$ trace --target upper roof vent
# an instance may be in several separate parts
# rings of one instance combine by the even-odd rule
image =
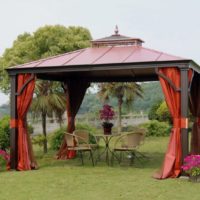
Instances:
[[[110,36],[95,40],[93,40],[91,41],[92,45],[92,47],[96,47],[111,46],[142,46],[142,44],[144,41],[139,38],[133,38],[125,36],[119,34],[118,26],[116,25],[115,27],[114,34]]]

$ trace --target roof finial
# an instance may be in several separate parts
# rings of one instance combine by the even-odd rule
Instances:
[[[114,30],[116,36],[117,35],[118,35],[119,32],[118,27],[116,24],[115,28],[115,32]]]

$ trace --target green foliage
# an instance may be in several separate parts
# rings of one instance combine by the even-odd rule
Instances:
[[[196,176],[200,175],[200,167],[196,167],[192,168],[189,172],[190,175],[192,176]]]
[[[52,136],[50,140],[50,145],[53,150],[58,150],[60,147],[62,143],[64,136],[65,133],[67,129],[65,128],[67,127],[63,127],[57,130],[52,133]]]
[[[157,82],[153,82],[141,83],[141,87],[143,91],[143,97],[142,99],[137,97],[136,98],[133,104],[134,111],[138,112],[143,111],[147,113],[148,113],[152,105],[156,104],[154,103],[160,101],[164,99],[161,87],[160,88],[160,84],[157,80]]]
[[[0,121],[0,149],[6,150],[7,149],[10,147],[10,139],[9,141],[10,133],[10,118],[7,116],[3,117]]]
[[[131,107],[132,102],[135,100],[136,96],[140,97],[141,99],[143,92],[141,87],[139,84],[135,83],[122,82],[120,83],[113,82],[111,83],[102,83],[97,86],[99,86],[99,90],[98,94],[101,100],[104,102],[110,98],[111,97],[117,98],[120,103],[122,104],[123,102],[126,106]]]
[[[171,116],[169,110],[165,101],[163,101],[160,105],[158,109],[156,110],[156,114],[159,121],[167,121],[171,123]]]
[[[170,114],[169,110],[165,101],[160,101],[160,100],[158,101],[154,104],[152,106],[148,114],[149,119],[151,120],[155,120],[172,123],[171,115]]]
[[[5,70],[6,68],[31,61],[37,60],[43,58],[56,55],[83,48],[88,47],[90,44],[91,36],[89,30],[85,28],[81,27],[74,27],[72,26],[68,27],[57,25],[53,26],[45,26],[40,28],[35,32],[33,34],[27,33],[22,34],[18,36],[16,40],[13,43],[13,47],[6,49],[3,55],[0,59],[0,69],[1,67],[0,74],[0,87],[5,93],[9,93],[9,79]]]
[[[30,124],[28,124],[28,132],[29,134],[33,134],[34,133],[34,129],[32,125]]]
[[[45,136],[40,134],[35,136],[32,138],[32,144],[39,145],[39,146],[43,146],[44,142],[46,139],[47,138],[43,137]]]
[[[140,97],[141,99],[143,93],[142,89],[140,85],[136,83],[122,82],[120,83],[113,82],[109,83],[100,83],[98,86],[99,91],[98,94],[101,100],[105,103],[110,99],[110,97],[116,98],[118,102],[118,132],[121,132],[121,122],[122,108],[123,103],[126,107],[131,108],[136,96]]]
[[[151,107],[148,114],[148,118],[151,120],[158,120],[158,117],[156,111],[157,113],[157,110],[160,106],[162,102],[162,100],[159,100],[155,102]]]
[[[10,117],[8,116],[4,116],[0,121],[0,149],[6,150],[7,149],[10,147]],[[33,128],[32,126],[28,124],[28,130],[29,134],[32,134],[34,129]]]
[[[170,126],[168,123],[164,122],[160,122],[156,120],[152,120],[144,124],[140,125],[140,127],[147,129],[146,136],[168,136],[170,132],[171,127]]]
[[[57,150],[59,149],[64,137],[64,135],[67,129],[66,127],[63,127],[53,132],[50,140],[50,145],[53,150]],[[97,143],[96,142],[96,141],[93,135],[94,134],[96,133],[96,129],[93,127],[87,124],[76,124],[76,130],[85,130],[89,132],[89,140],[91,144]]]
[[[42,115],[48,116],[51,117],[53,113],[58,111],[63,112],[66,110],[66,99],[64,93],[59,91],[58,89],[60,85],[57,88],[57,84],[56,82],[44,81],[37,81],[37,82],[35,90],[36,95],[33,99],[32,105],[31,106],[31,110],[34,118],[39,116]]]

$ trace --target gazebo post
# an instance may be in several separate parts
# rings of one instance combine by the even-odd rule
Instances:
[[[10,144],[10,168],[14,170],[17,169],[17,153],[18,149],[17,138],[17,134],[18,128],[16,127],[17,117],[18,119],[17,112],[17,98],[16,94],[17,90],[17,75],[10,75],[11,81],[11,109],[10,113],[11,117],[11,127]]]
[[[181,82],[181,118],[186,119],[186,124],[188,124],[187,120],[188,114],[188,66],[187,66],[183,68],[180,68]],[[182,164],[184,159],[188,154],[189,152],[188,141],[188,125],[186,125],[185,128],[181,128],[181,135],[182,153]]]

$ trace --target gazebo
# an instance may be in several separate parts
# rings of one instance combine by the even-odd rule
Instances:
[[[167,104],[173,119],[173,127],[171,131],[169,144],[161,171],[156,177],[160,179],[179,176],[181,172],[181,164],[185,156],[189,154],[188,135],[188,104],[192,113],[195,117],[195,122],[193,126],[191,151],[194,155],[200,153],[200,66],[190,59],[186,59],[143,47],[144,41],[138,38],[133,38],[120,35],[116,27],[115,33],[111,36],[96,40],[91,41],[91,47],[47,58],[8,68],[7,71],[11,80],[11,161],[10,168],[18,170],[29,170],[34,168],[34,164],[33,153],[29,136],[27,132],[26,121],[26,115],[32,99],[36,78],[45,80],[60,81],[63,85],[67,100],[68,132],[73,132],[75,128],[75,118],[86,91],[91,82],[127,82],[160,81]],[[58,153],[58,158],[70,158],[70,152],[66,151],[67,146],[64,141]]]

